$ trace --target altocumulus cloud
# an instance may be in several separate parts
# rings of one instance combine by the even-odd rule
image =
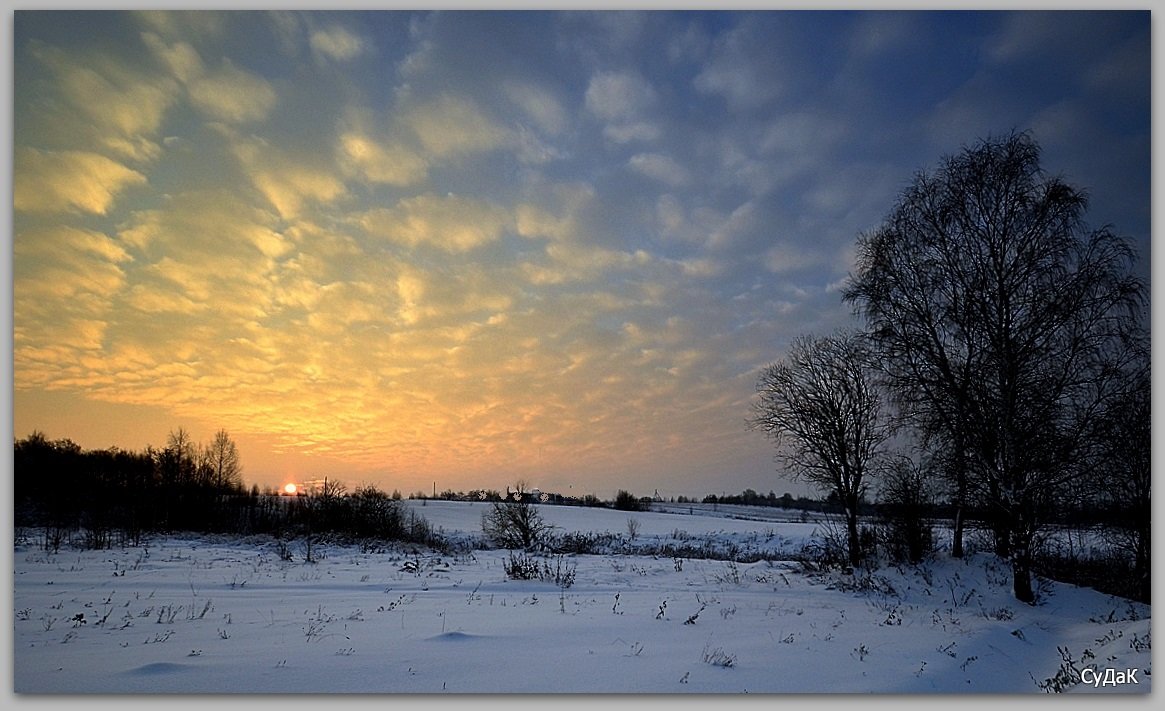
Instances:
[[[501,487],[521,476],[548,490],[685,494],[791,488],[773,472],[770,442],[743,427],[758,372],[796,336],[855,324],[836,291],[850,272],[856,235],[877,225],[914,172],[986,135],[1029,128],[1045,148],[1045,167],[1090,190],[1093,221],[1113,224],[1141,247],[1146,278],[1149,237],[1149,13],[717,12],[155,12],[19,12],[14,30],[14,424],[17,437],[35,429],[91,447],[160,445],[177,425],[205,438],[222,426],[240,441],[248,479],[267,486],[301,474],[402,489]]]

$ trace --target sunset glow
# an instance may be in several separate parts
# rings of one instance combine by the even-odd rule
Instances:
[[[1089,191],[1090,220],[1134,237],[1149,273],[1149,26],[1147,13],[1050,17],[1020,13],[788,13],[16,12],[14,36],[13,425],[18,439],[35,430],[91,448],[164,446],[168,432],[182,426],[201,442],[225,428],[238,444],[245,482],[295,494],[287,479],[372,483],[387,491],[504,489],[520,478],[549,492],[691,496],[752,489],[801,492],[774,471],[772,442],[745,427],[758,373],[798,335],[854,324],[837,291],[852,267],[856,237],[880,222],[913,172],[987,133],[1031,128],[1045,150],[1044,166]]]
[[[288,495],[292,495],[296,494],[297,490],[296,485],[292,483],[287,483],[283,489],[284,493]]]

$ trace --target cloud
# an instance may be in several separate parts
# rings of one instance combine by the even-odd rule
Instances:
[[[788,242],[783,242],[775,245],[766,250],[763,260],[765,268],[772,273],[778,275],[786,275],[822,265],[828,260],[819,251],[803,244],[799,245]]]
[[[647,122],[636,122],[623,124],[610,124],[605,127],[603,133],[606,138],[618,144],[624,144],[637,141],[644,142],[650,142],[658,140],[664,133],[658,124]]]
[[[728,215],[721,219],[709,235],[707,241],[707,246],[712,249],[723,250],[731,247],[740,241],[752,231],[758,224],[757,202],[749,201],[738,206]]]
[[[592,185],[585,183],[564,183],[538,186],[534,187],[529,200],[521,203],[515,209],[516,228],[519,235],[529,238],[546,238],[558,241],[574,239],[577,235],[581,213],[596,200],[596,190]]]
[[[623,10],[613,11],[588,10],[584,11],[567,11],[560,15],[560,20],[572,29],[577,36],[585,37],[591,45],[607,50],[608,53],[634,49],[641,40],[643,31],[649,26],[651,17],[649,13]]]
[[[131,288],[125,298],[125,303],[132,308],[144,313],[153,315],[160,314],[190,314],[208,311],[211,307],[207,303],[195,301],[182,293],[158,288],[154,285],[138,284]]]
[[[200,77],[205,71],[201,56],[193,46],[186,42],[177,42],[169,46],[160,36],[151,32],[143,32],[141,36],[143,41],[150,50],[169,70],[178,81],[185,83]]]
[[[691,258],[677,261],[682,273],[686,276],[698,278],[711,278],[720,276],[725,273],[726,268],[723,262],[710,258]]]
[[[506,94],[539,131],[552,136],[561,134],[569,124],[566,112],[558,99],[549,91],[531,84],[511,81],[505,84],[503,89]]]
[[[54,261],[68,263],[71,268],[79,268],[83,260],[95,259],[107,263],[117,263],[129,261],[133,258],[118,242],[101,232],[65,226],[62,226],[50,233],[23,234],[19,245],[14,245],[14,253],[23,256],[51,257]]]
[[[373,183],[380,183],[404,187],[422,182],[428,174],[429,164],[418,152],[399,142],[383,143],[355,131],[350,131],[339,136],[338,159],[345,173]]]
[[[291,161],[281,161],[283,165],[271,165],[253,170],[252,179],[256,187],[262,192],[282,216],[291,218],[297,216],[307,201],[328,203],[344,193],[345,189],[342,182],[327,172],[318,170],[308,165],[298,164]]]
[[[793,77],[801,73],[782,65],[784,51],[789,38],[781,25],[790,19],[779,15],[743,15],[739,22],[715,36],[710,56],[692,82],[699,93],[721,96],[732,110],[745,111],[755,109],[785,94]]]
[[[544,285],[593,282],[601,278],[611,278],[614,272],[629,270],[644,267],[652,261],[651,255],[643,250],[628,251],[616,250],[575,242],[552,242],[546,246],[545,253],[549,260],[548,264],[528,262],[521,265],[528,280],[533,284]]]
[[[29,44],[32,57],[49,69],[53,81],[48,87],[50,94],[58,97],[69,109],[37,113],[30,128],[32,134],[46,132],[58,144],[71,147],[84,146],[89,150],[101,147],[125,159],[143,161],[156,159],[161,150],[154,139],[165,114],[175,101],[177,87],[173,81],[144,72],[108,55],[73,54],[34,39]]]
[[[143,25],[164,37],[193,37],[210,39],[221,37],[229,25],[228,20],[232,13],[200,10],[194,11],[146,10],[134,12],[134,17]]]
[[[230,59],[224,59],[218,68],[208,71],[197,50],[190,43],[180,41],[169,45],[155,33],[145,32],[142,36],[143,41],[154,55],[160,59],[178,82],[185,86],[192,105],[213,119],[237,123],[260,121],[266,118],[276,103],[276,92],[269,82],[257,75],[239,68]]]
[[[1094,34],[1100,31],[1106,21],[1105,13],[1091,12],[1065,13],[1058,22],[1048,22],[1047,12],[1016,12],[1000,15],[1000,30],[989,38],[982,48],[984,55],[989,61],[997,63],[1010,63],[1026,58],[1046,56],[1049,47],[1072,47],[1075,51],[1061,54],[1061,58],[1076,60],[1095,51],[1092,47]]]
[[[689,182],[690,176],[686,169],[669,156],[656,153],[640,153],[631,157],[628,162],[631,168],[642,174],[667,184],[673,187],[679,187]]]
[[[103,215],[111,208],[118,194],[130,187],[147,183],[144,175],[102,155],[79,151],[50,152],[19,146],[15,152],[13,206],[17,212],[60,212],[74,209],[89,213]]]
[[[348,61],[357,57],[368,49],[366,42],[356,35],[341,26],[334,25],[327,28],[312,31],[309,38],[309,44],[313,52],[320,56],[336,61]]]
[[[110,323],[106,321],[75,316],[71,313],[59,313],[36,332],[37,340],[33,345],[24,332],[14,333],[14,367],[19,373],[19,381],[23,386],[36,385],[47,386],[53,389],[63,389],[86,386],[89,380],[88,373],[94,358],[100,358]]]
[[[658,124],[648,119],[648,113],[657,104],[657,95],[653,87],[639,74],[632,72],[601,72],[591,77],[585,95],[585,106],[590,113],[605,122],[604,136],[617,143],[628,143],[634,141],[654,141],[663,134]]]
[[[503,231],[511,227],[513,221],[506,210],[484,201],[451,195],[443,196],[425,194],[402,200],[392,208],[369,211],[358,217],[357,221],[367,233],[410,247],[429,245],[449,253],[463,253],[499,239]]]
[[[121,265],[133,259],[120,244],[102,232],[62,226],[56,228],[23,232],[14,247],[14,257],[19,267],[17,274],[19,305],[15,310],[20,326],[26,330],[34,326],[25,321],[29,307],[46,316],[69,308],[86,307],[88,313],[100,313],[112,297],[122,289],[125,283],[125,272]]]
[[[271,213],[253,207],[226,190],[187,192],[172,197],[165,210],[137,211],[119,233],[119,239],[133,248],[136,256],[129,303],[142,311],[188,313],[209,309],[226,325],[233,318],[253,319],[273,313],[274,296],[273,281],[278,278],[280,262],[290,254],[293,247],[288,240],[273,230],[276,219]]]
[[[267,81],[256,75],[236,67],[228,60],[224,60],[222,67],[189,82],[188,89],[192,103],[212,118],[236,123],[260,121],[268,116],[276,103],[276,92]]]
[[[128,282],[127,270],[132,260],[130,254],[114,239],[98,231],[58,225],[19,231],[13,249],[13,362],[15,383],[20,387],[38,386],[56,388],[83,387],[87,370],[100,363],[108,332],[109,322]]]
[[[302,30],[299,13],[288,10],[270,10],[265,15],[279,50],[282,54],[292,57],[296,55],[300,48]]]
[[[593,76],[590,80],[585,96],[585,107],[597,117],[606,121],[622,121],[638,118],[656,102],[656,93],[647,81],[637,74],[629,72],[603,72]]]
[[[228,140],[231,149],[255,187],[284,218],[296,218],[308,203],[326,204],[338,198],[346,192],[345,184],[334,174],[335,168],[323,159],[310,153],[314,146],[310,145],[277,148],[267,140],[256,136],[242,137],[228,128],[219,126],[219,131]]]
[[[439,159],[494,150],[504,145],[510,136],[509,132],[494,121],[470,99],[449,94],[445,94],[434,99],[406,108],[399,119],[419,141],[424,151]]]
[[[682,203],[674,194],[664,194],[656,201],[656,218],[664,234],[670,235],[677,234],[687,221],[686,212]]]

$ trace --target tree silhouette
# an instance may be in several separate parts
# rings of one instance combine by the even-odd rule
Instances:
[[[550,528],[530,500],[528,482],[519,479],[514,490],[507,489],[507,497],[502,501],[492,503],[488,511],[482,514],[482,527],[484,535],[494,544],[502,548],[530,550],[542,542]]]
[[[1148,603],[1151,599],[1151,541],[1152,535],[1151,512],[1151,413],[1152,403],[1150,343],[1147,331],[1132,343],[1131,357],[1117,382],[1117,391],[1097,423],[1096,446],[1092,456],[1083,458],[1083,465],[1101,474],[1092,484],[1097,488],[1095,497],[1100,503],[1109,505],[1116,514],[1110,527],[1115,541],[1132,554],[1131,579],[1128,586],[1131,595]]]
[[[1028,603],[1034,600],[1030,577],[1034,539],[1060,487],[1079,472],[1073,464],[1093,420],[1103,408],[1123,334],[1144,299],[1144,286],[1129,271],[1133,255],[1127,243],[1106,228],[1091,231],[1084,222],[1086,194],[1041,171],[1039,146],[1028,134],[1016,133],[983,141],[943,160],[934,172],[918,174],[879,228],[859,238],[857,268],[842,295],[866,320],[882,370],[900,405],[927,438],[946,446],[958,504],[972,495],[995,511],[998,552],[1012,558],[1015,597]]]
[[[220,429],[211,442],[205,449],[203,455],[210,477],[210,486],[221,492],[233,491],[242,487],[242,468],[241,461],[236,444],[225,429]]]
[[[828,337],[803,336],[794,340],[784,360],[766,367],[759,376],[757,386],[759,398],[754,404],[754,414],[749,426],[762,430],[776,442],[786,467],[794,477],[836,495],[846,516],[848,555],[851,565],[859,565],[862,557],[857,525],[859,501],[865,491],[872,464],[890,434],[889,424],[883,416],[881,399],[870,378],[870,357],[861,334],[840,332]]]

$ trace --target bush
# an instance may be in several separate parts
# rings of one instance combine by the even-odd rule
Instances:
[[[821,521],[813,538],[802,546],[796,556],[804,572],[813,573],[831,570],[850,570],[847,535],[844,525],[840,525],[835,519],[828,518]]]
[[[623,511],[641,511],[641,506],[640,501],[630,492],[620,489],[617,493],[614,504],[615,509]]]
[[[488,511],[482,515],[482,530],[489,542],[500,548],[530,550],[544,543],[550,528],[533,505],[525,501],[507,500],[493,503]]]
[[[886,552],[893,562],[919,563],[934,550],[933,530],[926,516],[933,503],[933,497],[922,469],[908,460],[902,459],[895,463],[886,474],[882,486],[882,503],[880,510],[881,541]]]

